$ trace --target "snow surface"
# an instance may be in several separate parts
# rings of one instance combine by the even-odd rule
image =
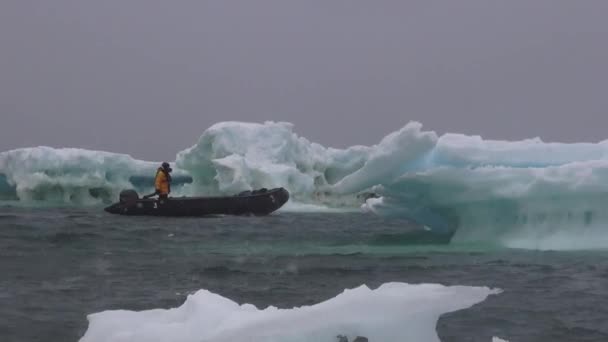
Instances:
[[[440,315],[467,308],[486,299],[488,295],[497,294],[501,291],[484,287],[448,286],[433,284],[412,285],[403,283],[387,283],[374,290],[363,286],[345,291],[332,299],[315,305],[289,309],[270,307],[261,310],[250,304],[240,305],[217,294],[202,290],[190,295],[182,306],[170,310],[158,309],[137,312],[121,310],[106,311],[88,316],[89,328],[79,342],[170,342],[228,342],[232,341],[297,342],[339,342],[337,336],[341,335],[353,342],[357,336],[367,337],[370,342],[401,341],[431,342],[439,340],[435,328]]]

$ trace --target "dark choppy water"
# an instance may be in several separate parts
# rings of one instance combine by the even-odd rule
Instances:
[[[435,283],[499,287],[506,290],[469,309],[443,316],[437,325],[442,341],[490,341],[492,335],[516,341],[608,341],[608,251],[550,252],[513,250],[487,245],[447,245],[408,233],[408,223],[361,214],[303,214],[285,213],[261,218],[227,217],[202,219],[138,218],[112,216],[95,209],[0,209],[0,341],[77,341],[87,328],[86,314],[111,309],[127,309],[136,310],[180,306],[188,293],[204,288],[243,303],[289,307],[315,303],[333,297],[344,289],[364,284],[374,287],[386,282]]]

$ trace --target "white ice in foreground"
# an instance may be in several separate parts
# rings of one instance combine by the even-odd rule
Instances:
[[[272,307],[261,310],[249,304],[240,305],[219,295],[203,290],[189,296],[181,307],[167,310],[159,309],[137,312],[120,310],[103,312],[89,315],[89,328],[79,342],[235,342],[239,341],[260,342],[338,342],[337,335],[347,336],[351,342],[358,336],[368,337],[369,342],[407,341],[424,342],[439,341],[435,328],[440,314],[465,309],[486,299],[487,295],[496,294],[501,291],[484,287],[446,286],[431,284],[413,285],[401,283],[386,283],[374,291],[364,286],[349,290],[327,301],[311,306],[289,309],[279,309]]]

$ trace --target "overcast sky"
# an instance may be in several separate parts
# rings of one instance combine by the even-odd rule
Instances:
[[[358,0],[244,0],[240,1],[166,0],[1,0],[0,11],[0,150],[39,145],[79,147],[128,153],[149,160],[173,159],[176,152],[193,144],[203,131],[215,122],[230,120],[253,121],[276,120],[294,122],[296,133],[326,145],[340,147],[356,144],[372,144],[411,120],[421,121],[426,129],[481,135],[488,138],[515,139],[539,136],[548,141],[598,141],[608,137],[608,0],[444,0]]]

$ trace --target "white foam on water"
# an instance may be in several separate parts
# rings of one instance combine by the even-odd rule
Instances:
[[[277,212],[281,213],[282,212],[288,213],[292,212],[303,213],[340,213],[359,212],[358,208],[346,207],[330,207],[325,205],[321,205],[312,203],[301,203],[293,201],[288,201],[284,206],[280,208]]]

